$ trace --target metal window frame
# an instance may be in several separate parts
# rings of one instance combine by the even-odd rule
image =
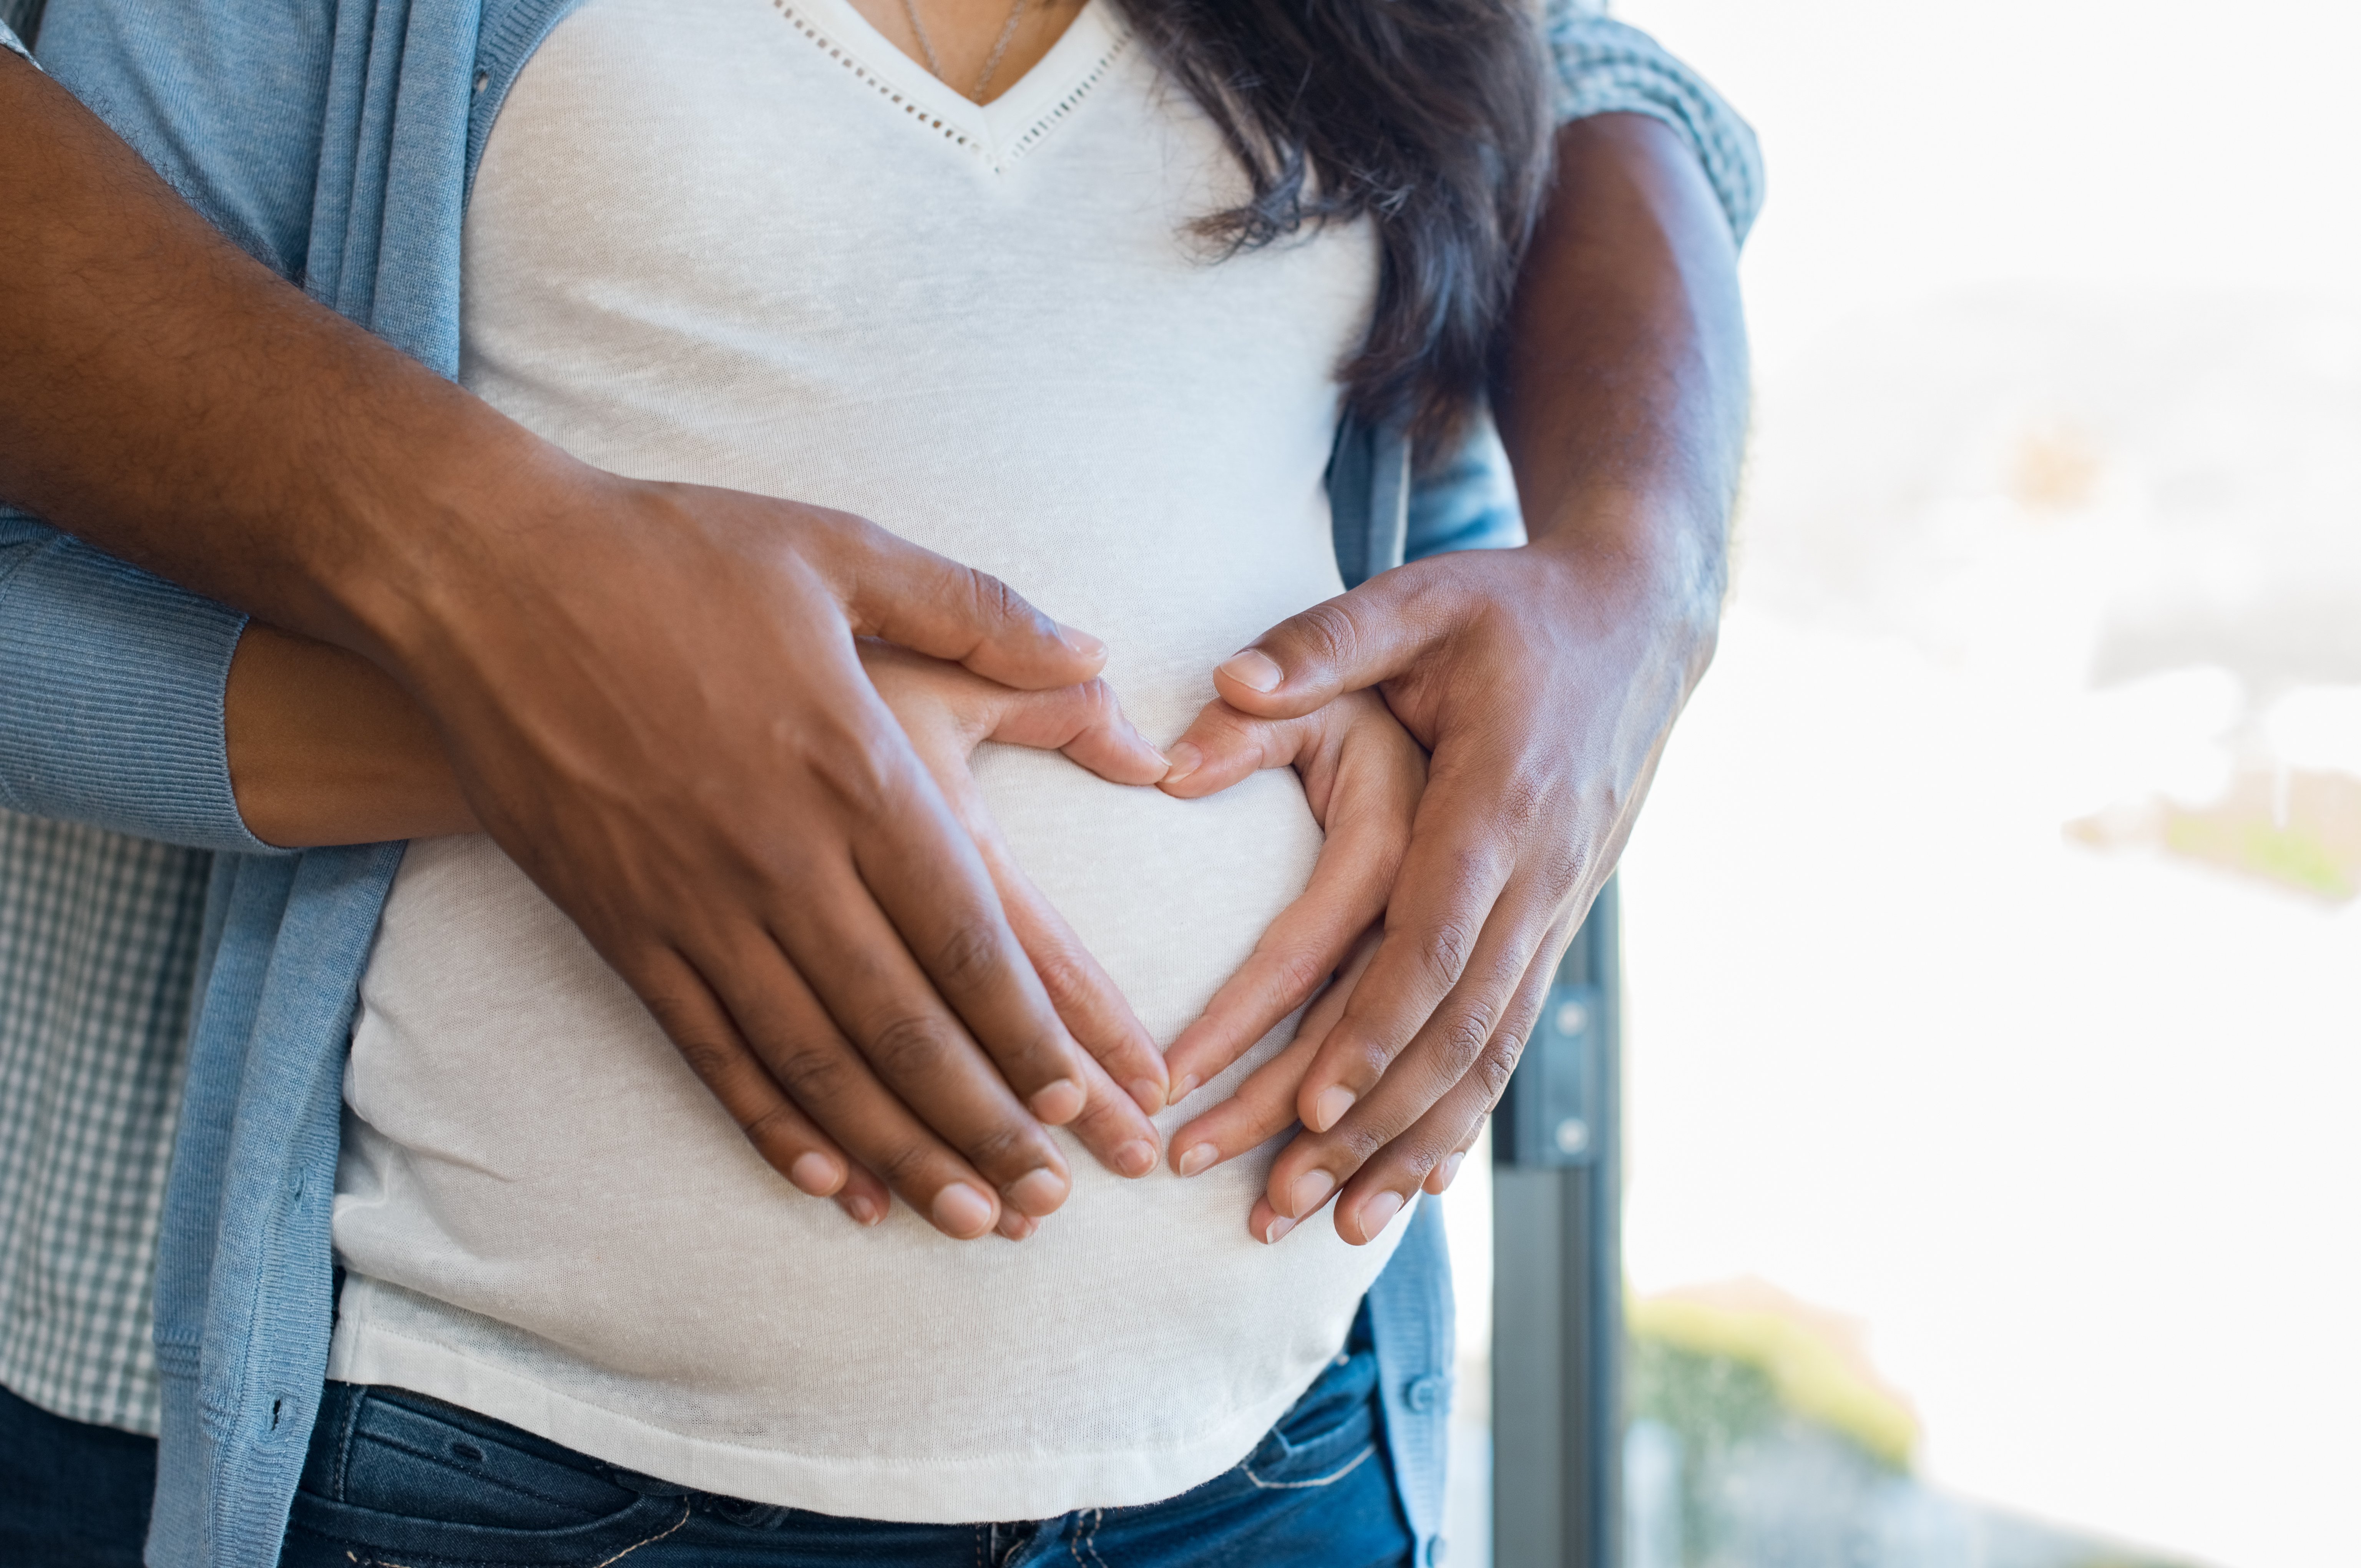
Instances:
[[[1494,1118],[1493,1231],[1495,1266],[1491,1374],[1492,1541],[1494,1568],[1618,1568],[1621,1545],[1622,1339],[1620,1057],[1622,1005],[1617,887],[1610,879],[1565,953],[1540,1022]]]

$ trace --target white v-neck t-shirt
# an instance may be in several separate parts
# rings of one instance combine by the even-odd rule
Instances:
[[[1212,696],[1210,669],[1273,622],[1339,591],[1323,475],[1340,404],[1336,369],[1367,329],[1377,266],[1372,235],[1353,225],[1215,262],[1184,231],[1244,183],[1198,109],[1159,75],[1104,0],[1094,0],[1033,71],[981,108],[927,75],[839,0],[591,0],[561,24],[519,78],[489,138],[465,226],[462,380],[495,405],[582,459],[632,476],[721,485],[844,509],[1004,578],[1049,613],[1108,641],[1108,677],[1148,735],[1169,741]],[[849,1516],[928,1522],[1028,1519],[1174,1496],[1240,1460],[1334,1355],[1400,1230],[1356,1250],[1318,1222],[1265,1247],[1246,1228],[1276,1146],[1198,1178],[1115,1179],[1070,1139],[1071,1199],[1026,1243],[947,1241],[904,1208],[867,1232],[771,1172],[576,929],[485,838],[412,845],[366,971],[346,1085],[346,1135],[333,1226],[346,1284],[329,1371],[441,1397],[627,1467],[709,1491]],[[1104,783],[1055,754],[987,746],[975,771],[1010,846],[1164,1043],[1192,1018],[1306,882],[1322,841],[1293,774],[1271,771],[1198,803]],[[1293,1021],[1159,1122],[1169,1135],[1280,1047]]]

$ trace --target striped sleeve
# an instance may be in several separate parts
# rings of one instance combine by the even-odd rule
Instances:
[[[1743,242],[1762,204],[1764,187],[1763,160],[1754,131],[1702,77],[1641,30],[1606,16],[1577,0],[1547,0],[1543,21],[1555,73],[1555,114],[1560,124],[1600,114],[1634,113],[1658,119],[1682,137],[1698,158],[1738,241]]]
[[[246,620],[242,615],[104,555],[10,509],[0,508],[0,810],[86,824],[192,848],[271,853],[247,831],[237,811],[227,766],[222,705],[228,670]]]

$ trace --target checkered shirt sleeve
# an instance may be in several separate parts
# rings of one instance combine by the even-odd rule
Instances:
[[[0,1383],[27,1401],[70,1419],[155,1434],[159,1398],[152,1339],[154,1262],[164,1179],[185,1064],[185,1042],[209,855],[90,828],[0,813]]]
[[[1683,137],[1697,157],[1739,242],[1744,241],[1763,202],[1764,185],[1763,166],[1756,136],[1744,120],[1695,71],[1639,29],[1614,20],[1581,0],[1546,0],[1543,25],[1555,71],[1555,112],[1559,123],[1608,113],[1632,113],[1656,118]]]

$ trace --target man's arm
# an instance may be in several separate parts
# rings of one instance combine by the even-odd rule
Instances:
[[[428,712],[478,819],[586,931],[771,1161],[815,1191],[843,1181],[850,1154],[951,1234],[981,1235],[1010,1207],[1038,1216],[1062,1201],[1069,1177],[1043,1125],[1081,1111],[1077,1049],[1008,926],[976,850],[860,670],[854,636],[879,635],[1021,687],[1060,686],[1094,675],[1104,653],[988,578],[902,543],[856,518],[730,492],[630,482],[578,464],[300,293],[222,239],[71,98],[15,56],[0,54],[0,274],[10,280],[10,321],[0,344],[0,496],[162,577],[369,660]],[[38,691],[38,646],[8,675]],[[21,601],[33,571],[20,564],[0,590]]]
[[[1722,591],[1726,531],[1742,444],[1749,378],[1730,224],[1690,146],[1659,120],[1618,113],[1578,120],[1559,132],[1556,181],[1523,272],[1494,402],[1532,543],[1415,561],[1278,627],[1216,673],[1221,696],[1239,709],[1273,718],[1307,712],[1342,690],[1378,684],[1397,715],[1433,751],[1432,778],[1387,917],[1385,940],[1300,1091],[1297,1110],[1307,1129],[1278,1159],[1255,1234],[1312,1212],[1342,1187],[1335,1223],[1347,1241],[1371,1238],[1430,1176],[1439,1187],[1505,1085],[1565,943],[1618,857],[1674,719],[1712,655]]]

